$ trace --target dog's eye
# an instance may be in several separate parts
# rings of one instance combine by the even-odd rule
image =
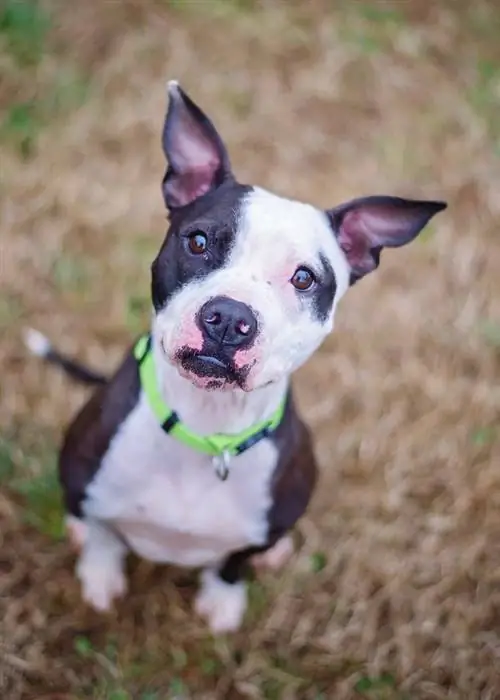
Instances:
[[[311,288],[315,281],[315,277],[311,270],[305,267],[299,267],[295,272],[290,281],[295,288],[300,291],[305,291]]]
[[[206,251],[208,243],[207,237],[203,232],[197,231],[189,235],[188,240],[188,245],[191,252],[196,255],[201,255]]]

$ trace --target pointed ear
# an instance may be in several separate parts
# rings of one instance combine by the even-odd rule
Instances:
[[[163,130],[162,139],[163,149],[168,162],[168,166],[162,184],[163,193],[166,205],[171,210],[190,203],[232,176],[228,155],[220,137],[210,120],[189,97],[185,94],[176,81],[169,81],[168,86],[169,103]]]
[[[433,216],[447,207],[446,203],[438,201],[428,201],[410,200],[387,196],[371,196],[350,201],[326,212],[329,218],[340,246],[346,256],[351,268],[351,284],[378,267],[381,250],[385,247],[399,247],[411,242],[422,230]]]

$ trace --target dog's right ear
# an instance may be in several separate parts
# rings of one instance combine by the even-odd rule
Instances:
[[[213,124],[201,110],[184,92],[176,81],[169,81],[168,86],[169,103],[163,130],[162,141],[163,149],[168,162],[168,166],[162,184],[163,194],[167,208],[171,210],[187,205],[232,177],[229,159],[226,149]]]

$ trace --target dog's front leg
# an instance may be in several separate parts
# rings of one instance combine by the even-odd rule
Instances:
[[[268,548],[266,547],[252,547],[232,554],[218,567],[203,570],[201,578],[201,587],[195,602],[195,609],[197,613],[206,619],[212,632],[216,634],[236,631],[241,625],[247,606],[247,586],[244,576],[245,569],[252,556]]]
[[[123,595],[126,590],[126,580],[123,570],[124,560],[127,550],[126,545],[104,524],[95,520],[91,520],[86,522],[88,527],[85,541],[77,565],[76,572],[82,586],[82,593],[84,600],[96,610],[103,612],[110,610],[113,599]]]

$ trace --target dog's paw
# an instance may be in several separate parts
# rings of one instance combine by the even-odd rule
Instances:
[[[245,582],[229,584],[221,580],[215,572],[208,570],[203,572],[201,588],[195,601],[195,611],[206,620],[213,634],[219,634],[236,631],[241,625],[247,605],[247,591]]]
[[[65,526],[67,535],[71,545],[76,552],[78,552],[82,550],[87,538],[88,530],[88,526],[83,520],[72,515],[68,515],[65,519]]]
[[[121,597],[125,594],[127,586],[125,575],[119,566],[113,565],[113,562],[93,562],[82,559],[78,564],[76,572],[82,587],[82,597],[86,603],[99,612],[108,612],[111,608],[114,599]]]
[[[252,566],[257,570],[269,570],[276,571],[282,569],[294,552],[294,544],[291,536],[287,535],[277,541],[275,545],[266,551],[260,554],[254,555],[251,560]]]

